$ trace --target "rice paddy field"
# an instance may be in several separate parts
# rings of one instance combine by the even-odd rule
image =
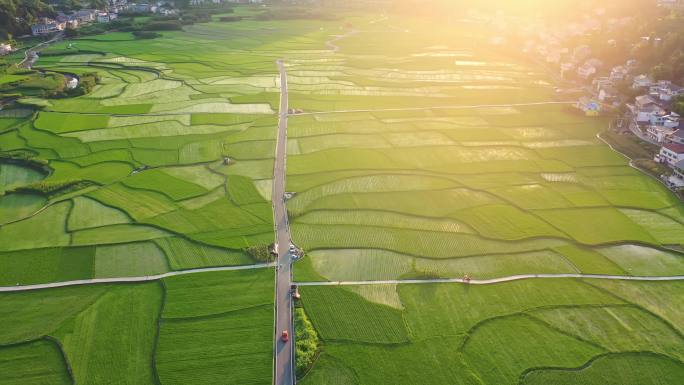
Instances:
[[[287,203],[293,241],[307,253],[294,264],[294,281],[309,282],[457,278],[489,279],[519,274],[574,273],[637,276],[684,276],[684,205],[661,184],[639,172],[596,137],[607,122],[581,116],[556,97],[553,81],[544,71],[491,44],[492,30],[463,19],[443,27],[407,17],[341,15],[341,19],[220,22],[194,24],[150,40],[136,40],[131,33],[116,32],[57,43],[42,53],[36,67],[75,74],[97,72],[100,81],[91,93],[76,98],[48,99],[32,95],[19,101],[34,110],[14,116],[0,115],[0,153],[28,162],[0,162],[0,286],[29,285],[95,278],[139,277],[198,268],[256,264],[248,249],[273,243],[272,183],[280,83],[275,59],[285,59],[291,113],[288,126],[287,191],[294,193]],[[300,286],[301,305],[321,341],[314,363],[298,381],[303,384],[527,384],[674,384],[684,382],[684,287],[681,281],[646,282],[548,278],[479,285],[443,283]],[[268,384],[272,382],[273,332],[273,268],[182,274],[146,283],[95,284],[0,294],[0,384],[188,384]]]
[[[547,73],[489,44],[491,32],[466,21],[443,28],[414,20],[391,18],[353,25],[355,31],[334,42],[340,49],[299,55],[287,61],[291,107],[299,112],[289,117],[288,138],[287,190],[295,194],[287,203],[293,238],[307,253],[294,267],[296,281],[359,281],[472,277],[486,279],[522,274],[573,273],[637,276],[672,276],[684,274],[684,205],[657,181],[630,167],[627,159],[613,151],[596,137],[608,122],[580,115],[556,96]],[[577,279],[539,279],[481,286],[443,283],[330,286],[301,286],[302,305],[322,340],[320,355],[300,383],[308,384],[672,384],[684,381],[682,304],[684,288],[680,282],[648,282]]]
[[[43,51],[36,67],[75,74],[96,72],[100,80],[91,93],[78,97],[58,99],[23,98],[20,103],[41,107],[23,117],[0,117],[0,151],[4,154],[20,154],[36,163],[45,164],[50,173],[41,173],[23,165],[0,163],[0,281],[2,285],[31,284],[90,278],[141,276],[202,267],[243,265],[257,262],[245,250],[254,246],[264,247],[274,241],[271,198],[276,119],[274,104],[279,92],[275,60],[287,52],[321,47],[326,36],[317,24],[245,20],[239,23],[207,23],[193,25],[152,40],[136,40],[132,34],[119,32],[60,42]],[[44,194],[27,193],[26,186],[70,186],[76,184],[79,188]],[[253,14],[256,8],[246,7],[244,15]]]
[[[86,96],[56,99],[31,95],[18,101],[25,107],[0,114],[0,286],[32,285],[96,278],[140,277],[198,268],[260,264],[247,249],[267,246],[274,241],[271,199],[278,91],[276,61],[284,52],[320,48],[326,38],[319,25],[284,21],[245,21],[238,23],[213,22],[186,26],[183,31],[165,32],[155,40],[136,40],[131,33],[112,33],[56,43],[43,51],[34,67],[73,74],[98,73],[98,84]],[[0,294],[0,384],[270,384],[272,379],[274,268],[196,273],[136,284],[95,284]],[[259,8],[245,8],[246,16]]]
[[[231,383],[250,384],[269,384],[272,376],[273,272],[270,268],[260,270],[211,272],[172,277],[153,282],[132,284],[99,284],[0,294],[0,367],[0,384],[188,384],[215,384],[218,379],[230,378]]]

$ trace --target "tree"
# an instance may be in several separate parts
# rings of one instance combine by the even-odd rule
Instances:
[[[64,32],[65,33],[65,37],[70,38],[78,37],[79,35],[79,33],[77,29],[71,28],[66,28]]]
[[[21,35],[29,32],[29,25],[37,18],[41,16],[54,16],[54,10],[48,5],[41,0],[0,0],[0,39],[5,39],[10,35]]]
[[[684,96],[678,96],[673,103],[672,108],[673,111],[683,116],[684,116]]]
[[[670,66],[666,64],[661,63],[652,68],[651,72],[651,76],[652,76],[654,80],[667,80],[671,79],[672,75],[672,70]]]
[[[173,1],[177,9],[186,9],[188,8],[190,4],[190,0],[175,0]]]
[[[108,1],[106,0],[89,0],[89,4],[91,8],[98,9],[103,9],[108,5]]]

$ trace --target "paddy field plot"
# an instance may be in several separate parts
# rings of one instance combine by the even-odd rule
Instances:
[[[162,282],[110,285],[91,285],[1,294],[2,331],[0,338],[3,370],[0,376],[1,383],[18,384],[30,377],[41,383],[67,384],[75,381],[91,384],[107,384],[113,382],[124,384],[182,383],[191,377],[200,383],[211,383],[228,375],[242,383],[264,384],[271,381],[272,314],[273,269],[263,269],[254,271],[220,272],[170,278]],[[195,362],[186,360],[188,351],[194,351]],[[206,367],[203,363],[211,362],[214,369]],[[226,292],[245,295],[226,296]]]
[[[159,338],[156,357],[156,365],[161,382],[165,384],[181,384],[190,381],[202,384],[212,384],[222,378],[230,378],[239,383],[250,384],[263,384],[271,382],[273,319],[273,269],[263,269],[251,271],[204,273],[197,276],[175,277],[165,281],[168,299],[161,317]]]
[[[595,138],[607,122],[582,116],[563,104],[537,104],[556,100],[555,86],[544,71],[488,46],[491,31],[474,23],[454,22],[447,27],[395,16],[368,26],[369,17],[342,15],[340,20],[283,20],[198,23],[142,41],[126,31],[59,42],[35,64],[47,70],[97,73],[101,81],[90,94],[64,99],[26,98],[22,101],[41,108],[34,117],[0,123],[0,151],[24,151],[51,170],[47,175],[16,165],[0,164],[0,201],[0,285],[9,286],[94,278],[141,276],[195,268],[254,264],[246,248],[273,243],[272,184],[280,84],[275,59],[284,59],[290,80],[289,105],[304,112],[288,117],[287,191],[295,193],[287,202],[293,241],[307,253],[294,267],[295,281],[461,278],[487,279],[517,274],[571,273],[655,276],[682,274],[683,204],[656,181],[629,167],[628,161]],[[683,284],[679,283],[554,279],[535,279],[483,286],[452,284],[333,286],[301,286],[302,306],[323,343],[317,359],[301,384],[481,384],[606,383],[665,384],[682,382]],[[29,375],[45,383],[120,384],[271,384],[274,315],[272,269],[183,275],[149,283],[88,285],[0,295],[0,383],[13,384]],[[340,50],[328,50],[325,45],[348,18],[360,32],[336,42]],[[74,187],[54,194],[12,193],[12,189],[30,185]],[[406,38],[398,39],[395,25],[403,25]],[[251,15],[251,8],[236,8],[236,14]]]
[[[3,193],[7,190],[29,184],[41,180],[45,177],[41,172],[31,168],[8,163],[0,163],[0,193]]]
[[[403,308],[389,307],[383,297],[356,294],[356,287],[301,287],[305,309],[324,342],[325,350],[302,383],[326,383],[331,378],[345,378],[354,383],[375,384],[387,383],[446,383],[465,384],[482,383],[515,384],[524,376],[527,381],[552,375],[561,383],[573,383],[562,375],[581,374],[574,368],[587,368],[595,378],[610,378],[612,368],[633,363],[638,366],[651,361],[658,378],[645,382],[659,384],[665,379],[679,378],[681,371],[681,335],[673,329],[672,325],[650,311],[643,302],[630,302],[618,293],[612,294],[581,280],[537,280],[506,283],[501,285],[468,287],[448,284],[400,285],[394,290]],[[681,290],[680,283],[668,283],[658,286],[671,293]],[[625,281],[624,286],[644,296],[647,292],[637,286]],[[334,298],[337,309],[321,306]],[[400,338],[387,336],[388,327],[395,333],[402,333]],[[607,359],[611,365],[590,365]],[[398,317],[405,322],[389,324]],[[337,321],[333,326],[330,317]],[[358,322],[360,314],[364,322]]]
[[[284,21],[275,23],[287,33],[265,33],[274,23],[249,20],[231,24],[212,22],[165,34],[158,39],[142,42],[123,32],[56,43],[50,47],[51,55],[42,55],[37,65],[47,70],[98,74],[99,80],[92,93],[72,98],[33,100],[43,108],[33,117],[3,124],[0,151],[27,150],[52,170],[47,176],[21,165],[2,163],[0,171],[0,192],[40,182],[50,186],[73,185],[87,187],[52,196],[10,193],[0,197],[0,251],[11,266],[3,272],[3,282],[41,283],[67,279],[140,275],[201,267],[228,266],[255,263],[245,250],[251,246],[265,246],[274,241],[270,197],[277,119],[276,115],[278,91],[276,59],[286,53],[318,48],[327,37],[316,23],[310,25]],[[32,274],[25,270],[31,263],[41,267]],[[74,262],[65,257],[75,250],[88,250],[75,253]],[[30,229],[37,234],[33,239],[23,236]],[[84,266],[68,272],[79,260]]]
[[[42,108],[33,118],[2,121],[0,151],[24,151],[52,170],[47,175],[16,164],[0,164],[0,286],[26,285],[96,278],[139,277],[179,270],[255,264],[246,248],[271,244],[274,239],[270,196],[277,122],[278,92],[276,59],[290,52],[320,47],[327,36],[321,33],[319,23],[245,20],[239,23],[200,23],[143,43],[125,31],[57,43],[35,64],[47,70],[98,74],[99,82],[90,94],[72,98],[23,100]],[[141,284],[92,285],[7,294],[0,297],[2,370],[0,383],[19,384],[28,376],[41,383],[128,384],[213,384],[219,382],[267,384],[272,382],[273,312],[273,269],[195,274]],[[18,193],[10,190],[28,185],[75,187],[49,195]]]
[[[352,35],[338,42],[339,50],[324,56],[328,62],[304,57],[287,64],[292,77],[289,105],[305,112],[288,117],[288,190],[295,194],[287,203],[294,243],[305,249],[306,256],[294,264],[295,281],[358,281],[473,277],[486,279],[520,274],[569,273],[663,276],[681,275],[681,202],[658,182],[628,166],[628,160],[595,138],[607,126],[604,120],[584,117],[558,101],[550,81],[538,68],[484,48],[488,33],[466,24],[444,28],[413,21],[400,45],[387,24]],[[616,367],[654,365],[649,383],[658,384],[681,376],[681,320],[667,310],[683,292],[680,283],[602,282],[552,279],[478,286],[430,284],[398,284],[301,287],[303,307],[322,339],[321,355],[301,382],[307,384],[353,383],[360,384],[406,383],[471,384],[565,383],[578,379],[599,383]],[[659,287],[665,293],[648,301],[647,297]]]

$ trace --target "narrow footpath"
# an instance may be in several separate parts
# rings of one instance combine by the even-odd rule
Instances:
[[[43,46],[48,46],[53,43],[61,40],[64,34],[63,32],[59,32],[53,37],[49,40],[38,44],[37,45],[26,50],[24,58],[21,62],[16,65],[20,68],[32,69],[31,68],[39,58],[38,53]]]
[[[278,253],[276,279],[275,306],[274,368],[274,385],[294,385],[294,330],[293,326],[292,299],[290,294],[292,258],[289,248],[291,241],[287,212],[284,199],[285,191],[285,181],[287,138],[288,103],[287,77],[284,62],[278,59],[277,63],[280,74],[281,89],[277,138],[272,197],[276,237],[276,244]],[[290,340],[285,343],[281,338],[282,331],[287,331]]]
[[[611,275],[587,274],[526,274],[507,276],[483,280],[473,279],[468,280],[461,278],[414,279],[353,281],[329,281],[307,282],[294,282],[299,286],[343,286],[366,285],[393,284],[419,284],[442,283],[458,283],[480,285],[487,285],[526,279],[571,278],[610,280],[645,281],[677,281],[684,280],[684,276],[633,276]]]
[[[121,277],[101,278],[66,281],[41,284],[8,286],[0,286],[0,292],[13,292],[34,290],[91,284],[108,283],[143,282],[157,280],[169,277],[183,275],[208,272],[242,270],[274,267],[276,263],[268,263],[266,264],[261,264],[217,267],[192,269],[175,271],[154,275],[131,277]]]

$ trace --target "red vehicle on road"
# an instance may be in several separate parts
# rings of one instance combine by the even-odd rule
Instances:
[[[281,335],[281,340],[284,342],[288,342],[289,340],[289,334],[287,330],[284,330]]]

